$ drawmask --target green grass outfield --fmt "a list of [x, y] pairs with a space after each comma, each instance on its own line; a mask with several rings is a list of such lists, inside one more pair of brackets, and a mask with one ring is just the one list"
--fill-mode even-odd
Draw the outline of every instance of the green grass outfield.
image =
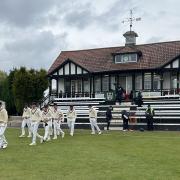
[[105, 132], [101, 135], [90, 135], [90, 130], [76, 130], [74, 138], [66, 134], [65, 138], [41, 144], [38, 142], [37, 146], [30, 147], [28, 144], [30, 143], [30, 139], [26, 138], [18, 138], [19, 133], [19, 129], [7, 129], [6, 134], [9, 144], [8, 148], [4, 150], [0, 150], [0, 180], [180, 180], [180, 132], [125, 132], [115, 131]]

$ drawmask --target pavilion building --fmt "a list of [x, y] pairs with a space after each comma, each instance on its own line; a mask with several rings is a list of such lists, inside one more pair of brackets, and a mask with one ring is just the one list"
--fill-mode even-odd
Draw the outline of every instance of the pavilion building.
[[[141, 91], [145, 94], [146, 93], [152, 95], [179, 94], [180, 70], [180, 41], [161, 42], [148, 44], [144, 44], [136, 45], [136, 39], [139, 35], [133, 31], [129, 31], [124, 34], [126, 41], [125, 46], [92, 49], [69, 51], [62, 51], [50, 68], [48, 72], [49, 84], [49, 92], [50, 96], [63, 97], [103, 97], [108, 92], [114, 91], [116, 86], [120, 85], [125, 89], [126, 93]], [[55, 83], [55, 86], [51, 85]]]

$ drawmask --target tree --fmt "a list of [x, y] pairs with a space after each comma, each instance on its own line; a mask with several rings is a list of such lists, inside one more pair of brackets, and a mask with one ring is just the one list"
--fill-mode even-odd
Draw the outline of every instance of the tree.
[[28, 70], [24, 67], [19, 68], [21, 69], [15, 71], [13, 82], [13, 94], [15, 102], [16, 110], [17, 108], [18, 113], [22, 113], [22, 110], [26, 102], [27, 103], [29, 104], [33, 102], [38, 102], [43, 98], [44, 92], [47, 88], [48, 87], [48, 83], [47, 76], [46, 78], [47, 73], [46, 71], [42, 69], [39, 71], [33, 70], [35, 69]]
[[1, 71], [0, 72], [0, 86], [2, 82], [7, 78], [7, 74], [5, 72]]
[[7, 74], [5, 72], [1, 71], [0, 72], [0, 100], [2, 97], [3, 85], [5, 80], [7, 79]]
[[17, 112], [15, 104], [15, 100], [13, 94], [13, 85], [15, 74], [17, 71], [17, 69], [15, 68], [12, 70], [11, 70], [8, 76], [8, 92], [9, 94], [8, 101], [5, 102], [8, 104], [8, 111], [10, 115], [17, 115]]
[[9, 115], [15, 115], [16, 113], [16, 109], [14, 103], [14, 101], [12, 93], [12, 83], [14, 75], [14, 71], [16, 70], [12, 70], [8, 76], [5, 72], [0, 71], [0, 99], [4, 101], [5, 101], [7, 110]]

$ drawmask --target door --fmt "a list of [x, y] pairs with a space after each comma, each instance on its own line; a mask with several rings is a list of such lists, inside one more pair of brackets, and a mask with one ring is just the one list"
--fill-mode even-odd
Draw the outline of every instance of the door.
[[76, 94], [81, 94], [82, 92], [82, 82], [79, 78], [78, 80], [71, 80], [71, 90], [72, 94], [76, 95], [74, 94], [78, 95]]
[[75, 80], [71, 80], [71, 92], [74, 94], [76, 91], [76, 81]]
[[126, 89], [126, 76], [119, 76], [119, 84], [125, 91]]
[[130, 93], [132, 89], [132, 76], [128, 75], [129, 76], [119, 76], [119, 85], [124, 89], [126, 93]]

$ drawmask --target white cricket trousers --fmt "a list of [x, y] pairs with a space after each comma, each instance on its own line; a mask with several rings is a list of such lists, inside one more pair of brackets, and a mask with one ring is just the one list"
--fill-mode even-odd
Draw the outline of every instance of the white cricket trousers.
[[57, 134], [61, 133], [62, 135], [64, 133], [60, 126], [61, 126], [61, 122], [58, 120], [53, 120], [54, 132], [54, 137], [57, 137]]
[[25, 134], [25, 127], [27, 124], [28, 128], [29, 136], [31, 136], [31, 122], [30, 118], [24, 119], [26, 118], [24, 118], [21, 125], [22, 133], [23, 137]]
[[73, 137], [74, 131], [75, 119], [67, 119], [67, 123], [70, 130], [70, 135], [72, 135]]
[[0, 148], [4, 145], [6, 144], [7, 146], [8, 143], [4, 135], [5, 131], [7, 127], [7, 124], [0, 124]]
[[53, 125], [52, 118], [49, 123], [49, 129], [50, 135], [53, 135]]
[[50, 127], [51, 129], [51, 123], [53, 122], [49, 121], [48, 121], [45, 126], [44, 125], [45, 131], [44, 138], [42, 138], [46, 141], [48, 139], [50, 139], [50, 133], [51, 135], [50, 129], [51, 131]]
[[41, 138], [39, 139], [44, 138], [37, 133], [39, 125], [39, 122], [31, 122], [31, 130], [33, 134], [32, 141], [32, 143], [36, 143], [36, 137]]
[[90, 122], [92, 133], [95, 133], [95, 127], [97, 131], [100, 132], [101, 132], [100, 128], [98, 127], [96, 118], [90, 118]]

